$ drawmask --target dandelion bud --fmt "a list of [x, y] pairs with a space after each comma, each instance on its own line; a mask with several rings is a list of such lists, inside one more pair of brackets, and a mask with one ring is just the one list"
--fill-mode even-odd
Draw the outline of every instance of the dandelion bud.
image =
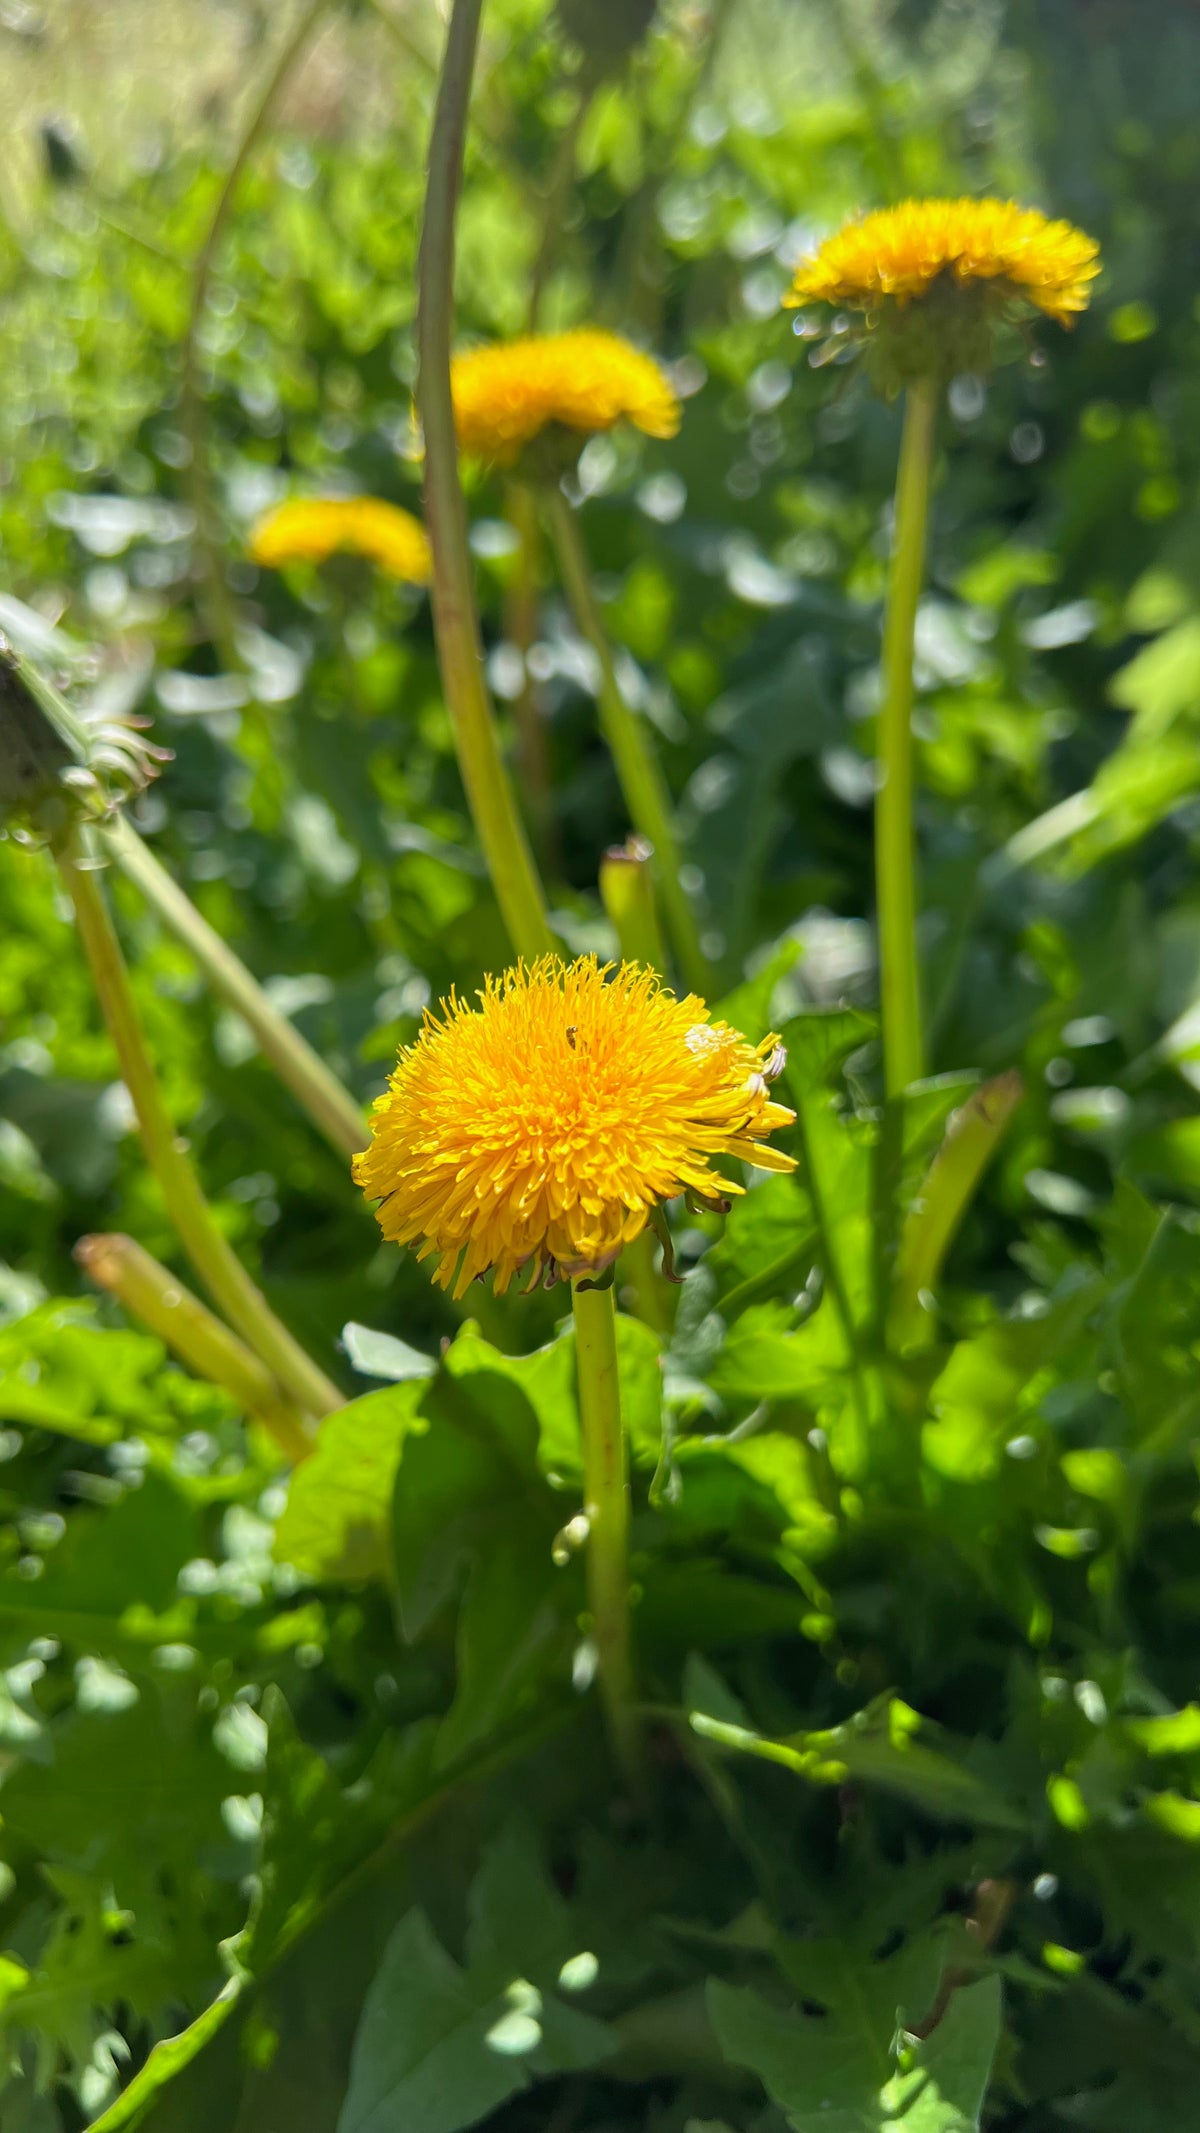
[[30, 662], [0, 636], [0, 833], [39, 843], [59, 841], [75, 819], [102, 817], [150, 781], [171, 752], [154, 746], [143, 737], [144, 721], [73, 711]]

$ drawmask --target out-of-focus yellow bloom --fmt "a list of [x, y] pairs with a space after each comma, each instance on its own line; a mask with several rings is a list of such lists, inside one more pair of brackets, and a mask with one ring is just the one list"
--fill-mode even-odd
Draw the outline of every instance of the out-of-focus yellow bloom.
[[451, 384], [458, 438], [464, 451], [508, 464], [551, 424], [585, 435], [609, 429], [624, 418], [651, 436], [670, 439], [680, 427], [680, 403], [667, 377], [655, 360], [615, 335], [596, 329], [580, 329], [560, 334], [531, 337], [466, 351], [451, 362]]
[[322, 562], [338, 551], [365, 556], [391, 577], [415, 584], [429, 583], [432, 571], [430, 548], [424, 528], [413, 515], [383, 500], [367, 497], [348, 499], [295, 499], [268, 512], [253, 528], [247, 551], [256, 563], [274, 568], [296, 561]]
[[[794, 308], [820, 300], [864, 315], [856, 338], [865, 343], [877, 382], [888, 394], [922, 376], [943, 379], [959, 371], [986, 371], [1005, 349], [1005, 333], [1037, 310], [1068, 327], [1089, 302], [1090, 284], [1100, 270], [1096, 243], [1073, 225], [999, 199], [911, 200], [852, 222], [831, 237], [800, 268], [784, 304]], [[1020, 341], [1008, 331], [1008, 352], [1019, 353]]]
[[790, 1171], [793, 1160], [765, 1143], [772, 1130], [793, 1123], [794, 1112], [770, 1100], [770, 1085], [785, 1063], [775, 1035], [756, 1045], [710, 1015], [698, 996], [678, 999], [636, 963], [599, 967], [594, 955], [567, 965], [552, 956], [489, 979], [474, 1009], [452, 994], [404, 1052], [373, 1116], [371, 1146], [353, 1162], [354, 1178], [378, 1204], [384, 1237], [438, 1258], [434, 1279], [460, 1297], [475, 1277], [494, 1267], [498, 1293], [526, 1266], [549, 1281], [602, 1270], [643, 1230], [658, 1204], [687, 1191], [709, 1200], [744, 1190], [713, 1167], [714, 1157], [740, 1158], [763, 1169]]
[[1088, 305], [1091, 280], [1100, 272], [1097, 243], [1069, 223], [998, 199], [955, 200], [911, 200], [852, 222], [826, 241], [799, 270], [785, 303], [794, 307], [817, 300], [869, 311], [890, 300], [901, 307], [925, 295], [943, 273], [960, 283], [999, 283], [1065, 326]]

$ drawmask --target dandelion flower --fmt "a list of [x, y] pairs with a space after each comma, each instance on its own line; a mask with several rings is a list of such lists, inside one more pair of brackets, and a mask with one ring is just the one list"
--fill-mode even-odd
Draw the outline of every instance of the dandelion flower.
[[775, 1035], [756, 1045], [710, 1015], [698, 996], [678, 999], [638, 964], [599, 966], [594, 955], [567, 965], [553, 956], [489, 979], [474, 1008], [452, 994], [401, 1055], [387, 1091], [375, 1104], [371, 1146], [353, 1162], [354, 1179], [377, 1201], [384, 1236], [437, 1259], [435, 1279], [460, 1297], [474, 1278], [493, 1267], [498, 1293], [526, 1266], [533, 1282], [600, 1272], [643, 1231], [659, 1204], [687, 1191], [709, 1202], [744, 1189], [713, 1166], [717, 1157], [739, 1158], [765, 1170], [790, 1171], [793, 1161], [766, 1143], [771, 1131], [791, 1123], [795, 1113], [771, 1100], [770, 1084], [785, 1062]]
[[1002, 199], [911, 200], [853, 221], [831, 237], [799, 269], [785, 303], [792, 308], [819, 301], [866, 313], [867, 328], [881, 328], [903, 376], [987, 366], [994, 326], [1037, 310], [1067, 327], [1088, 304], [1091, 282], [1100, 271], [1097, 243], [1072, 225]]
[[274, 568], [296, 561], [322, 562], [340, 551], [364, 556], [393, 578], [415, 584], [429, 583], [432, 569], [428, 537], [418, 520], [403, 509], [374, 497], [346, 499], [298, 499], [283, 503], [260, 519], [252, 531], [248, 551], [255, 563]]
[[590, 327], [555, 335], [535, 336], [472, 350], [455, 357], [450, 371], [458, 439], [465, 452], [509, 464], [552, 424], [583, 435], [608, 430], [624, 418], [652, 437], [671, 438], [681, 422], [679, 401], [663, 370], [652, 358], [615, 335]]

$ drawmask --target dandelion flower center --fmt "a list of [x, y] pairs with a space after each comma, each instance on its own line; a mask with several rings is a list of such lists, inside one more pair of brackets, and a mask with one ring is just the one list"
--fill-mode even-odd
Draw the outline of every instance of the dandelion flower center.
[[373, 1114], [371, 1146], [353, 1162], [354, 1179], [377, 1201], [384, 1237], [438, 1258], [435, 1279], [460, 1297], [473, 1279], [493, 1267], [498, 1293], [526, 1266], [549, 1280], [603, 1270], [644, 1228], [657, 1205], [686, 1191], [708, 1199], [744, 1190], [713, 1166], [722, 1155], [781, 1172], [795, 1166], [766, 1140], [795, 1114], [770, 1099], [770, 1084], [784, 1063], [777, 1036], [756, 1045], [718, 1021], [695, 995], [679, 1000], [639, 965], [599, 966], [594, 956], [568, 965], [549, 957], [489, 979], [474, 1008], [452, 994], [404, 1052]]
[[453, 359], [451, 385], [459, 443], [468, 453], [509, 463], [551, 424], [584, 434], [608, 430], [623, 418], [653, 437], [670, 438], [679, 430], [679, 401], [662, 368], [649, 356], [617, 336], [597, 329], [579, 329], [555, 335], [533, 336], [468, 351]]
[[340, 551], [365, 556], [391, 577], [413, 584], [428, 584], [432, 574], [430, 547], [424, 528], [412, 514], [379, 498], [364, 497], [347, 499], [297, 498], [274, 508], [255, 524], [247, 549], [254, 562], [272, 568], [298, 561], [322, 562]]

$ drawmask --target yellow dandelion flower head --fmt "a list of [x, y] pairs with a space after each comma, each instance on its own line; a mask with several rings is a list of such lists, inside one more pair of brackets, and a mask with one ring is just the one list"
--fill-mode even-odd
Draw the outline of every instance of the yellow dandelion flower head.
[[451, 386], [459, 441], [465, 452], [509, 464], [552, 424], [583, 435], [606, 430], [625, 418], [648, 435], [666, 439], [677, 434], [681, 405], [665, 373], [654, 359], [612, 333], [588, 328], [552, 335], [534, 336], [463, 352], [451, 362]]
[[799, 269], [785, 304], [793, 308], [820, 301], [865, 313], [870, 326], [883, 327], [904, 374], [985, 367], [991, 356], [994, 325], [1034, 309], [1069, 327], [1088, 304], [1091, 283], [1100, 270], [1097, 243], [1072, 225], [1002, 199], [911, 200], [857, 219], [826, 240]]
[[686, 1191], [708, 1202], [744, 1189], [714, 1168], [717, 1157], [736, 1157], [766, 1170], [789, 1171], [793, 1161], [767, 1143], [772, 1130], [792, 1123], [795, 1113], [771, 1100], [770, 1085], [785, 1062], [775, 1035], [756, 1045], [725, 1024], [713, 1021], [699, 997], [676, 998], [653, 973], [633, 964], [600, 966], [593, 955], [568, 964], [550, 956], [488, 979], [475, 1008], [451, 994], [404, 1052], [373, 1113], [371, 1146], [353, 1161], [354, 1179], [376, 1201], [383, 1236], [437, 1259], [434, 1279], [460, 1297], [475, 1277], [493, 1268], [498, 1293], [525, 1267], [548, 1281], [602, 1271], [643, 1230], [657, 1205]]
[[288, 501], [267, 513], [253, 528], [247, 550], [253, 561], [272, 569], [297, 561], [323, 562], [337, 552], [348, 552], [366, 557], [391, 577], [413, 584], [428, 584], [433, 573], [428, 538], [420, 521], [401, 508], [378, 498], [361, 497], [349, 499], [302, 498]]

